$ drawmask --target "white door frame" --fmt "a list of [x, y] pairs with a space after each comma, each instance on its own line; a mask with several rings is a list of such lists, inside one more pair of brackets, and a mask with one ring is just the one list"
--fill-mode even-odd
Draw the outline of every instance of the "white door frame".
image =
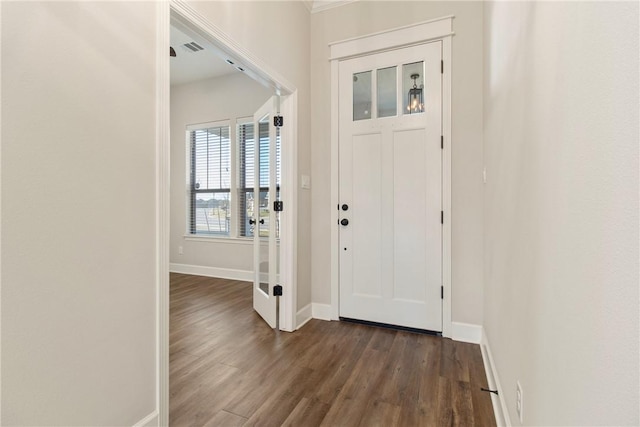
[[280, 247], [280, 276], [284, 289], [280, 307], [280, 326], [283, 331], [294, 331], [296, 326], [297, 274], [297, 242], [296, 238], [297, 222], [297, 88], [278, 73], [195, 10], [185, 0], [161, 0], [157, 2], [156, 17], [156, 135], [157, 139], [156, 154], [156, 233], [157, 237], [156, 252], [156, 323], [157, 327], [156, 370], [156, 409], [157, 421], [152, 425], [169, 425], [169, 296], [170, 200], [169, 196], [170, 162], [170, 64], [169, 60], [170, 34], [170, 24], [182, 26], [196, 32], [214, 45], [237, 65], [245, 68], [245, 73], [264, 85], [273, 89], [275, 94], [284, 96], [280, 111], [285, 120], [281, 135], [283, 143], [282, 158], [282, 183], [281, 196], [285, 209], [281, 214]]
[[[338, 86], [340, 61], [352, 58], [425, 43], [436, 40], [442, 40], [442, 57], [444, 68], [442, 84], [442, 128], [444, 145], [443, 150], [442, 177], [442, 204], [444, 211], [444, 219], [442, 239], [443, 310], [442, 333], [443, 337], [451, 337], [451, 157], [451, 44], [454, 33], [452, 27], [453, 15], [440, 18], [330, 44], [331, 82], [331, 205], [336, 207], [340, 204], [339, 197], [339, 102], [340, 90]], [[331, 221], [332, 226], [331, 234], [331, 320], [339, 320], [339, 229], [336, 225], [339, 219], [339, 209], [331, 209], [332, 214]]]

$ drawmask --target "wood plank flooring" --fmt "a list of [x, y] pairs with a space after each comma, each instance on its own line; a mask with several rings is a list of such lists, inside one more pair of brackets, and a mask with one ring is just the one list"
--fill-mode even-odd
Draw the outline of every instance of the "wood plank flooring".
[[294, 333], [275, 333], [252, 309], [251, 283], [171, 273], [170, 329], [170, 425], [175, 426], [424, 426], [494, 426], [495, 422], [489, 394], [479, 390], [487, 385], [479, 346], [431, 336], [344, 322], [311, 321]]

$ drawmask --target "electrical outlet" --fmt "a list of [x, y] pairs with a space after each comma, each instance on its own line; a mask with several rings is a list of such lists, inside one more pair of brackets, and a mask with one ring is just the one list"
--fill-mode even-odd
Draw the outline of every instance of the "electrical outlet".
[[179, 246], [178, 249], [178, 254], [182, 255], [183, 253], [183, 246]]
[[518, 417], [521, 424], [523, 423], [523, 393], [521, 384], [517, 380], [516, 387], [516, 408]]

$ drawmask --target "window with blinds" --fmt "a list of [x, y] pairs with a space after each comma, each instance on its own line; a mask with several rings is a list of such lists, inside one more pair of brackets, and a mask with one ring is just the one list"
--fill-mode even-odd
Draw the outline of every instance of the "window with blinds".
[[[257, 225], [260, 236], [269, 236], [269, 211], [273, 204], [269, 199], [269, 169], [270, 165], [269, 140], [269, 123], [260, 123], [257, 138], [252, 118], [244, 118], [230, 121], [234, 128], [227, 122], [213, 122], [205, 124], [187, 126], [187, 137], [190, 155], [189, 162], [189, 196], [188, 233], [192, 235], [207, 235], [213, 237], [253, 237]], [[278, 128], [276, 140], [276, 163], [277, 201], [279, 198], [281, 171], [281, 151], [280, 134]], [[255, 161], [256, 139], [258, 142], [260, 167], [259, 172], [260, 188], [259, 197], [254, 200]], [[279, 220], [276, 219], [276, 237], [279, 237]], [[255, 218], [258, 225], [252, 223]]]
[[207, 235], [230, 236], [231, 208], [231, 149], [229, 125], [195, 128], [189, 128], [191, 162], [190, 177], [190, 209], [189, 230], [191, 234], [200, 235]]

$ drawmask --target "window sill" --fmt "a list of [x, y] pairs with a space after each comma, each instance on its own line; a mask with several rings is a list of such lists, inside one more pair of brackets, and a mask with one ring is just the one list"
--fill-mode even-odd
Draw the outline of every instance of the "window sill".
[[213, 236], [195, 235], [187, 234], [183, 236], [186, 241], [194, 241], [215, 243], [234, 244], [238, 244], [245, 245], [254, 243], [252, 238], [219, 237], [217, 236]]
[[[253, 245], [253, 237], [220, 237], [214, 236], [192, 235], [188, 234], [183, 236], [184, 240], [189, 241], [193, 241], [210, 243], [223, 244], [248, 245]], [[265, 237], [261, 239], [263, 244], [267, 244], [269, 239]], [[277, 239], [275, 243], [279, 244], [279, 239]]]

